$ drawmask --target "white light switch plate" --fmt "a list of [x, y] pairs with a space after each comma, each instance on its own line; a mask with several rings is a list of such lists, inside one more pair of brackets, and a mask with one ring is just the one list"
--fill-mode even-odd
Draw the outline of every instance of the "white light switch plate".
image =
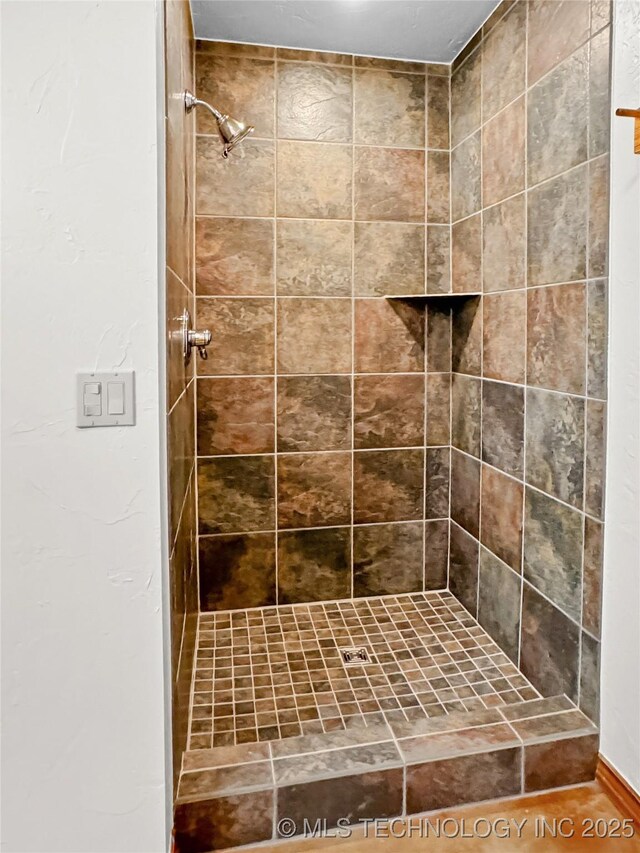
[[134, 371], [124, 370], [115, 372], [93, 372], [77, 374], [77, 426], [83, 428], [106, 426], [122, 426], [135, 424]]

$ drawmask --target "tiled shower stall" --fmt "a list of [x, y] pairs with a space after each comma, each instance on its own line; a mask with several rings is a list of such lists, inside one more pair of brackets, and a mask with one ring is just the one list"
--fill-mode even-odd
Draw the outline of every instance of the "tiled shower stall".
[[[606, 398], [609, 87], [609, 3], [593, 0], [503, 2], [451, 66], [193, 40], [187, 3], [166, 2], [168, 183], [168, 411], [173, 613], [174, 730], [179, 850], [200, 850], [272, 838], [276, 816], [372, 817], [435, 808], [579, 781], [592, 775], [597, 748], [599, 632]], [[255, 125], [255, 134], [223, 161], [215, 127], [204, 112], [186, 115], [179, 94], [186, 89]], [[207, 360], [183, 367], [178, 319], [185, 309], [214, 335]], [[346, 665], [339, 653], [342, 648], [365, 648], [371, 661]]]

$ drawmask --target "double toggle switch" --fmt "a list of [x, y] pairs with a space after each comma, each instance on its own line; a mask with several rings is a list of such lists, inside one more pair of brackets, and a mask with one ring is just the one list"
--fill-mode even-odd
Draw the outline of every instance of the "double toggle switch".
[[77, 426], [82, 427], [113, 426], [131, 425], [135, 424], [134, 409], [134, 371], [119, 371], [112, 373], [86, 373], [77, 375]]

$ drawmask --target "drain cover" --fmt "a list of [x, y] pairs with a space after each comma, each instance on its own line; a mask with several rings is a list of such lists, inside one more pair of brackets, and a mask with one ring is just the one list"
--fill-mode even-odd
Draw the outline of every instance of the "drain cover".
[[340, 649], [340, 654], [342, 655], [343, 661], [346, 665], [349, 665], [367, 663], [371, 662], [367, 649], [362, 647], [358, 648], [346, 648]]

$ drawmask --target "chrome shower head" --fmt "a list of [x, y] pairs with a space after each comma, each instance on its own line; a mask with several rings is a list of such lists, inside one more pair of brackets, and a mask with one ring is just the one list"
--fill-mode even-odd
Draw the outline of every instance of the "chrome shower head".
[[198, 106], [203, 106], [213, 115], [216, 120], [219, 132], [224, 144], [222, 157], [227, 158], [230, 151], [232, 151], [245, 137], [254, 132], [254, 127], [246, 124], [220, 112], [208, 103], [197, 98], [190, 91], [185, 91], [184, 96], [185, 110], [189, 112]]

